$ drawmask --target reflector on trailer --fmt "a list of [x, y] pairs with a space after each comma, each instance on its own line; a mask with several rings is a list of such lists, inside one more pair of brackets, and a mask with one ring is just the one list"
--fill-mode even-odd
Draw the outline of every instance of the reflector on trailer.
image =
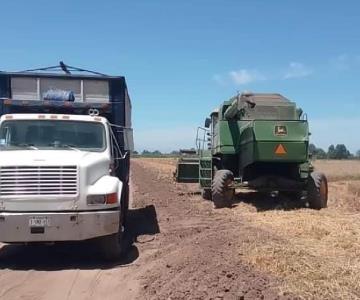
[[287, 152], [285, 148], [282, 144], [279, 144], [275, 149], [275, 154], [279, 155], [283, 155], [288, 153]]

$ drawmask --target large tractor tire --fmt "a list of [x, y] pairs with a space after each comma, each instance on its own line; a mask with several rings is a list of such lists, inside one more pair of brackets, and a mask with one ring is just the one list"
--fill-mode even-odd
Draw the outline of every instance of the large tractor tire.
[[309, 205], [310, 208], [319, 210], [327, 207], [328, 193], [328, 185], [326, 177], [323, 173], [317, 172], [312, 172], [309, 177], [308, 180], [307, 192], [308, 194], [307, 198]]
[[206, 200], [211, 200], [212, 198], [212, 196], [211, 189], [205, 188], [207, 189], [202, 189], [201, 192], [202, 198]]
[[234, 178], [233, 174], [231, 171], [227, 170], [218, 170], [215, 174], [212, 184], [212, 198], [214, 205], [215, 209], [216, 208], [230, 207], [235, 193], [235, 189], [228, 186], [233, 182]]

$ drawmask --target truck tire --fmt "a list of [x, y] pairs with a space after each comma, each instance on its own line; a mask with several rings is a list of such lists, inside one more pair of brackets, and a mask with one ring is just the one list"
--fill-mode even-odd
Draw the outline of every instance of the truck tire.
[[119, 225], [119, 230], [117, 233], [105, 236], [99, 238], [99, 245], [102, 256], [105, 260], [112, 261], [120, 259], [124, 253], [124, 240], [125, 222], [127, 213], [127, 209], [126, 204], [123, 200], [125, 198], [128, 199], [128, 185], [125, 185], [123, 196], [122, 198]]
[[309, 177], [308, 179], [307, 190], [308, 195], [307, 198], [309, 205], [310, 208], [319, 210], [327, 207], [328, 193], [328, 185], [326, 177], [323, 173], [317, 172], [312, 172]]
[[121, 217], [123, 221], [123, 226], [126, 226], [128, 210], [129, 206], [129, 184], [127, 183], [123, 185], [123, 191], [121, 199], [122, 207], [121, 206], [122, 212], [121, 211], [122, 216]]
[[123, 249], [123, 234], [122, 230], [119, 230], [119, 232], [114, 234], [105, 236], [100, 238], [99, 239], [100, 248], [102, 256], [105, 260], [112, 261], [120, 259], [122, 255]]
[[212, 198], [212, 194], [211, 189], [205, 188], [207, 189], [203, 188], [205, 189], [202, 189], [201, 194], [203, 199], [207, 200], [211, 200]]
[[232, 201], [234, 196], [235, 190], [234, 188], [229, 188], [229, 185], [233, 182], [234, 178], [233, 174], [231, 171], [227, 170], [218, 170], [215, 174], [212, 184], [212, 199], [214, 204], [214, 208], [220, 208], [227, 207], [231, 206]]

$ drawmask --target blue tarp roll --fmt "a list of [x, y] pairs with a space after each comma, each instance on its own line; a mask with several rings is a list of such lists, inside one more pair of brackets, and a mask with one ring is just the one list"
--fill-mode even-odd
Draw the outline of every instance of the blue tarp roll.
[[43, 98], [44, 100], [57, 101], [75, 101], [75, 96], [73, 91], [69, 91], [56, 89], [50, 89], [43, 94]]

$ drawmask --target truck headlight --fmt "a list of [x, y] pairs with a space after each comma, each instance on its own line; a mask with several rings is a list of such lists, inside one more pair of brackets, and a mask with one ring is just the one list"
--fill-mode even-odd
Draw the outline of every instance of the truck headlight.
[[87, 204], [90, 205], [110, 204], [114, 204], [118, 203], [118, 194], [116, 193], [110, 193], [112, 194], [98, 195], [88, 195], [87, 198]]
[[90, 205], [105, 204], [106, 199], [105, 195], [88, 195], [87, 198], [87, 204]]

